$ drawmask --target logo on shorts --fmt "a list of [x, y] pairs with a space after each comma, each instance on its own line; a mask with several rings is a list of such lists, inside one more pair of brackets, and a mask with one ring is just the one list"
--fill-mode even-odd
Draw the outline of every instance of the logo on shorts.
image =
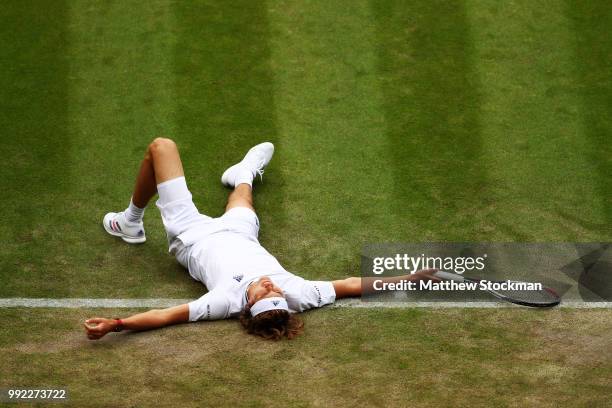
[[279, 306], [277, 305], [281, 302], [279, 301], [272, 301], [272, 302], [274, 306]]
[[244, 275], [242, 274], [237, 274], [239, 275], [234, 275], [233, 278], [234, 279], [238, 282], [242, 282], [240, 281], [242, 280]]

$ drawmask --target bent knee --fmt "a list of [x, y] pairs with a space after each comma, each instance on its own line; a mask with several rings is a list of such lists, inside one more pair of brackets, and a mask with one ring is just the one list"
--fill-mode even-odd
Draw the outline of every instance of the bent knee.
[[174, 141], [168, 138], [160, 137], [156, 137], [149, 145], [149, 149], [153, 154], [158, 153], [162, 151], [173, 150], [177, 150], [176, 144]]

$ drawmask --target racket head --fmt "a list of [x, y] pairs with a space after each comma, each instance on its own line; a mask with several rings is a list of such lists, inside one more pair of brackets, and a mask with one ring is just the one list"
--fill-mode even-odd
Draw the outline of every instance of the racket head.
[[[542, 286], [541, 289], [532, 290], [520, 289], [516, 290], [492, 289], [486, 291], [500, 299], [516, 304], [524, 306], [541, 308], [558, 306], [561, 301], [560, 297], [553, 289]], [[505, 281], [508, 282], [520, 283], [522, 282], [510, 281]]]
[[[525, 290], [527, 289], [516, 290], [490, 289], [486, 291], [499, 299], [523, 306], [543, 308], [546, 307], [553, 307], [560, 304], [561, 300], [560, 296], [552, 289], [541, 285], [541, 289], [533, 290]], [[460, 282], [477, 282], [484, 281], [484, 279], [474, 278], [470, 278], [450, 272], [442, 271], [436, 271], [433, 276], [443, 280], [452, 280]], [[525, 283], [527, 282], [511, 281], [488, 281], [494, 283], [503, 283], [507, 282], [520, 283]]]

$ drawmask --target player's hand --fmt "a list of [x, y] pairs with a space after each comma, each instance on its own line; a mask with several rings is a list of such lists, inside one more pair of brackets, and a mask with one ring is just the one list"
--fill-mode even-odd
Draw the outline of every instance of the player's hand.
[[92, 318], [85, 321], [84, 326], [86, 331], [87, 337], [91, 340], [95, 340], [99, 339], [105, 335], [109, 332], [114, 330], [117, 324], [116, 320], [103, 318]]
[[439, 282], [442, 280], [441, 279], [433, 275], [439, 270], [432, 268], [429, 269], [423, 269], [418, 271], [413, 274], [413, 277], [417, 280], [431, 281], [435, 282]]

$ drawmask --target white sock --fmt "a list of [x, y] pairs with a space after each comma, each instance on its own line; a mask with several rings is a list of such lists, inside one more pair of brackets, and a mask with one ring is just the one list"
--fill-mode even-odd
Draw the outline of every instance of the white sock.
[[133, 223], [139, 223], [142, 221], [144, 214], [145, 209], [144, 208], [140, 208], [134, 205], [132, 201], [130, 199], [130, 203], [128, 208], [124, 211], [124, 215], [127, 221]]
[[245, 168], [240, 170], [238, 174], [236, 175], [234, 187], [238, 187], [238, 185], [243, 184], [247, 184], [252, 187], [253, 179], [254, 177], [252, 172], [248, 169]]

